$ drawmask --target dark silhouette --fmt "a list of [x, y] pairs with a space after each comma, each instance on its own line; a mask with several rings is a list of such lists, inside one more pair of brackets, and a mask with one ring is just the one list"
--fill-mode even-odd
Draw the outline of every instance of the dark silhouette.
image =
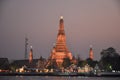
[[88, 65], [90, 65], [90, 67], [94, 68], [95, 66], [98, 62], [99, 61], [95, 61], [90, 58], [87, 58], [86, 60]]
[[62, 65], [65, 69], [66, 68], [70, 66], [71, 64], [71, 62], [69, 58], [64, 58]]
[[9, 69], [9, 62], [7, 58], [0, 58], [0, 69], [7, 70]]
[[107, 71], [116, 70], [120, 70], [120, 56], [116, 51], [114, 48], [110, 47], [110, 48], [103, 50], [102, 50], [101, 54], [101, 58], [99, 64], [101, 69], [103, 69]]

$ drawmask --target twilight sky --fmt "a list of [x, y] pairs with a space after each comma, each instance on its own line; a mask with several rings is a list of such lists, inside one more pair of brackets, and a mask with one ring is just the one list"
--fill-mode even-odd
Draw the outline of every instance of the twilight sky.
[[41, 56], [48, 58], [52, 49], [53, 45], [56, 41], [56, 39], [59, 27], [59, 18], [61, 15], [64, 16], [64, 23], [66, 36], [67, 40], [67, 44], [69, 51], [71, 51], [74, 56], [75, 54], [75, 56], [79, 54], [82, 59], [84, 59], [88, 58], [89, 50], [89, 45], [93, 45], [94, 55], [94, 59], [99, 61], [100, 57], [100, 52], [104, 49], [108, 48], [109, 47], [114, 47], [120, 55], [120, 1], [118, 0], [0, 0], [0, 57], [6, 57], [10, 59], [22, 59], [24, 58], [25, 50], [24, 46], [25, 42], [25, 36], [27, 36], [29, 40], [28, 51], [29, 52], [30, 47], [32, 44], [34, 53], [33, 52], [34, 58], [38, 58]]

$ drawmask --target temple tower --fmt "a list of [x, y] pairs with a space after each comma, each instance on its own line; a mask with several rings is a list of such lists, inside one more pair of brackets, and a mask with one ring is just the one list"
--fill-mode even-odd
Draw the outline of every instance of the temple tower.
[[93, 51], [92, 46], [91, 44], [89, 54], [89, 58], [93, 60]]
[[27, 59], [28, 57], [27, 58], [28, 55], [27, 51], [28, 43], [28, 39], [29, 38], [25, 37], [25, 54], [24, 58]]
[[72, 59], [72, 55], [69, 51], [66, 45], [66, 38], [64, 28], [64, 23], [63, 16], [61, 16], [60, 19], [59, 24], [59, 28], [57, 36], [56, 43], [53, 48], [51, 54], [50, 59], [51, 57], [51, 59], [56, 61], [57, 65], [61, 65], [63, 61], [64, 58], [69, 58], [71, 60]]
[[30, 49], [29, 58], [29, 63], [32, 63], [33, 59], [33, 50], [31, 45]]

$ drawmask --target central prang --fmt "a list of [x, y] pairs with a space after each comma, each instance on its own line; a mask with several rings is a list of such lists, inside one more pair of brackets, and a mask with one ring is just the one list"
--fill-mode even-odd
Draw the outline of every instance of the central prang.
[[52, 62], [48, 62], [53, 64], [53, 60], [55, 64], [56, 61], [56, 65], [59, 67], [61, 67], [64, 59], [69, 58], [67, 59], [72, 60], [72, 55], [69, 51], [66, 44], [66, 38], [64, 28], [64, 23], [63, 16], [60, 17], [59, 26], [58, 35], [57, 36], [56, 43], [51, 52], [50, 61]]

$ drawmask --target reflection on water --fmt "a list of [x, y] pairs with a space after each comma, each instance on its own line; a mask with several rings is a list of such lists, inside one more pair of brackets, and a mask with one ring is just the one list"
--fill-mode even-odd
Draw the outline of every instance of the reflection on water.
[[120, 80], [120, 77], [80, 77], [82, 76], [74, 77], [59, 77], [45, 76], [0, 76], [0, 80]]

